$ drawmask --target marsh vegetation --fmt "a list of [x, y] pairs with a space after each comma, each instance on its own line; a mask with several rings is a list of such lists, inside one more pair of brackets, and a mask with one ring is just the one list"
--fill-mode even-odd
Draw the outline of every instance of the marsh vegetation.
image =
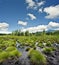
[[59, 63], [59, 33], [55, 32], [57, 33], [53, 32], [55, 33], [44, 33], [46, 32], [39, 33], [32, 33], [26, 32], [24, 36], [22, 31], [21, 35], [18, 31], [17, 34], [15, 31], [13, 34], [7, 35], [0, 35], [0, 65], [8, 65], [6, 64], [11, 65], [58, 65]]

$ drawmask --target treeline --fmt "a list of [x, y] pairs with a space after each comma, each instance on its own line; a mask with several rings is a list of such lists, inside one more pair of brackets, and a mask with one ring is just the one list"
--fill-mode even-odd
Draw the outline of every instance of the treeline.
[[59, 35], [59, 30], [57, 31], [46, 32], [47, 35]]
[[47, 32], [45, 30], [42, 32], [30, 33], [28, 32], [30, 31], [22, 32], [18, 30], [16, 30], [12, 32], [12, 35], [23, 36], [35, 35], [37, 36], [40, 35], [46, 35], [44, 34], [49, 35], [58, 35], [59, 33], [59, 31], [55, 31]]

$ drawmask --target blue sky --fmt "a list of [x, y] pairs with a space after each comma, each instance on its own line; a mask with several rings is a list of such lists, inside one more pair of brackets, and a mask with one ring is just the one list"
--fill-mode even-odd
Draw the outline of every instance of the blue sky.
[[59, 30], [59, 10], [58, 12], [59, 8], [59, 0], [0, 0], [0, 30], [1, 34], [3, 32], [8, 32], [6, 33], [13, 31], [17, 29], [22, 29], [23, 31], [30, 30], [28, 31], [33, 32], [42, 31], [43, 29], [48, 30], [52, 29], [55, 30]]

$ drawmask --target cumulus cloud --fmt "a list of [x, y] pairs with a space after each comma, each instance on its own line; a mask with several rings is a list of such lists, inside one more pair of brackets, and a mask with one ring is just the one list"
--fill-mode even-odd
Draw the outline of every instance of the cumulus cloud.
[[40, 6], [45, 4], [45, 1], [42, 1], [37, 3], [39, 7]]
[[24, 32], [26, 31], [29, 31], [30, 33], [41, 32], [44, 30], [46, 31], [51, 30], [59, 30], [59, 23], [54, 22], [50, 22], [46, 25], [39, 25], [34, 27], [30, 27], [25, 29], [20, 30]]
[[39, 25], [39, 26], [27, 28], [22, 30], [23, 32], [28, 31], [31, 33], [40, 32], [44, 31], [42, 30], [47, 30], [47, 26], [45, 25]]
[[45, 16], [46, 18], [51, 19], [59, 17], [59, 5], [55, 5], [57, 6], [52, 6], [44, 8], [44, 12], [48, 13], [47, 14], [47, 16]]
[[26, 0], [26, 2], [28, 5], [28, 7], [26, 8], [36, 9], [41, 6], [45, 4], [45, 1], [37, 2], [36, 2], [33, 0]]
[[0, 31], [0, 34], [11, 34], [13, 32], [5, 31]]
[[27, 5], [28, 3], [28, 8], [33, 8], [35, 6], [35, 2], [32, 0], [26, 0]]
[[53, 22], [52, 21], [48, 24], [47, 28], [50, 30], [58, 30], [59, 28], [59, 23]]
[[0, 30], [4, 30], [2, 31], [8, 30], [9, 24], [7, 23], [2, 22], [4, 23], [0, 23]]
[[18, 24], [21, 25], [26, 26], [27, 24], [27, 22], [22, 21], [18, 21]]
[[12, 33], [8, 31], [9, 24], [4, 22], [1, 22], [0, 25], [0, 33], [3, 34], [7, 34]]
[[59, 23], [53, 22], [52, 21], [47, 25], [50, 27], [59, 27]]
[[40, 8], [39, 11], [40, 12], [42, 13], [43, 12], [43, 8]]
[[29, 13], [27, 14], [31, 19], [32, 20], [36, 19], [36, 16], [32, 15], [34, 14]]

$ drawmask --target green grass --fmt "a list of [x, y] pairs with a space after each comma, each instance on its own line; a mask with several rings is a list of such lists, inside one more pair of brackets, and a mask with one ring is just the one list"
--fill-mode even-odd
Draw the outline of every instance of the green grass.
[[16, 50], [16, 48], [12, 46], [9, 47], [8, 48], [7, 46], [6, 51], [10, 52], [11, 51]]
[[2, 51], [1, 53], [0, 51], [0, 62], [8, 58], [9, 56], [9, 55], [6, 51]]
[[46, 65], [46, 59], [44, 55], [40, 52], [36, 50], [31, 49], [29, 52], [28, 57], [29, 55], [30, 60], [33, 65]]
[[14, 56], [12, 57], [16, 56], [19, 57], [21, 56], [21, 53], [15, 48], [17, 47], [10, 46], [12, 47], [7, 47], [6, 50], [8, 52], [10, 57]]
[[44, 48], [43, 51], [45, 54], [50, 54], [56, 49], [52, 47], [47, 47], [49, 48]]

